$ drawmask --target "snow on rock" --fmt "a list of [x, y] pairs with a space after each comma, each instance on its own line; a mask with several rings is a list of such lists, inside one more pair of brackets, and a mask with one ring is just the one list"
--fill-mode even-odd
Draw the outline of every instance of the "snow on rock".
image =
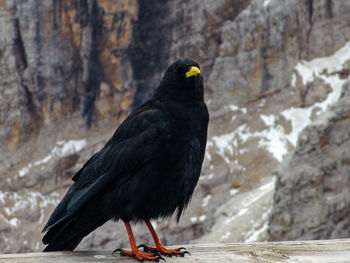
[[230, 190], [229, 189], [229, 194], [232, 196], [236, 195], [239, 191], [240, 190], [235, 188]]
[[191, 223], [196, 223], [198, 219], [198, 217], [194, 216], [195, 217], [190, 217], [189, 219]]
[[271, 0], [264, 0], [263, 5], [265, 7], [267, 7], [269, 5]]
[[[327, 97], [324, 101], [316, 103], [309, 107], [300, 108], [292, 107], [281, 112], [280, 113], [285, 119], [291, 121], [292, 131], [286, 135], [282, 126], [275, 126], [271, 121], [274, 117], [274, 115], [261, 115], [261, 116], [271, 133], [278, 137], [280, 149], [282, 156], [287, 152], [287, 146], [289, 141], [295, 148], [300, 132], [313, 121], [311, 118], [312, 112], [316, 109], [318, 109], [317, 116], [326, 111], [327, 107], [331, 106], [339, 100], [343, 84], [346, 82], [346, 79], [342, 79], [335, 73], [342, 70], [346, 61], [350, 60], [350, 42], [347, 42], [344, 47], [343, 47], [330, 56], [314, 59], [310, 61], [301, 61], [295, 66], [295, 70], [301, 78], [304, 85], [306, 85], [310, 82], [314, 82], [317, 77], [321, 79], [330, 86], [331, 90]], [[294, 73], [290, 84], [295, 87], [295, 75]], [[272, 141], [274, 136], [267, 139]], [[275, 158], [281, 162], [282, 158]]]
[[[259, 139], [258, 145], [259, 147], [267, 149], [278, 161], [282, 161], [283, 157], [287, 152], [287, 149], [285, 145], [284, 129], [281, 125], [277, 125], [274, 129], [272, 124], [265, 129], [260, 131], [251, 132], [249, 127], [244, 123], [231, 133], [226, 134], [219, 136], [213, 136], [208, 144], [208, 148], [215, 145], [218, 154], [224, 159], [227, 164], [231, 163], [229, 156], [238, 156], [247, 151], [243, 148], [239, 149], [238, 142], [242, 144], [246, 143], [249, 139], [254, 138]], [[269, 122], [275, 116], [271, 115], [261, 115], [264, 120]], [[236, 168], [244, 170], [244, 168], [237, 163], [239, 162], [234, 162]]]
[[226, 108], [232, 111], [236, 111], [240, 109], [237, 105], [233, 104], [227, 106], [224, 108]]
[[[339, 100], [343, 84], [346, 82], [346, 79], [342, 79], [335, 73], [341, 71], [346, 61], [350, 60], [350, 41], [345, 46], [334, 53], [333, 55], [321, 58], [317, 58], [310, 61], [301, 61], [295, 66], [295, 70], [301, 78], [304, 85], [315, 80], [315, 78], [320, 78], [326, 83], [330, 85], [331, 91], [324, 101], [316, 103], [309, 107], [300, 108], [294, 107], [284, 110], [280, 114], [287, 120], [291, 122], [292, 130], [290, 133], [286, 134], [282, 126], [273, 124], [274, 115], [261, 115], [260, 117], [265, 123], [269, 130], [267, 139], [271, 143], [266, 145], [269, 151], [273, 151], [272, 147], [279, 146], [279, 154], [273, 153], [274, 157], [281, 162], [283, 156], [287, 151], [288, 141], [295, 147], [300, 133], [304, 128], [310, 124], [312, 120], [311, 118], [312, 112], [316, 109], [318, 109], [317, 116], [326, 111], [327, 107], [331, 106]], [[296, 81], [294, 73], [290, 84], [294, 86]]]
[[[261, 183], [257, 188], [247, 192], [237, 194], [219, 208], [215, 213], [216, 221], [210, 232], [199, 239], [194, 241], [194, 243], [228, 242], [243, 242], [266, 241], [268, 221], [272, 210], [273, 198], [275, 188], [276, 178], [273, 176], [261, 179]], [[195, 223], [199, 218], [193, 218]]]
[[260, 134], [251, 132], [245, 123], [230, 133], [217, 136], [213, 136], [208, 142], [208, 148], [215, 147], [215, 151], [220, 155], [229, 166], [233, 166], [237, 169], [244, 170], [246, 168], [239, 165], [237, 159], [232, 163], [230, 156], [237, 156], [245, 152], [244, 149], [240, 149], [239, 144], [244, 144], [249, 138], [254, 137], [260, 136]]
[[[227, 164], [235, 168], [244, 170], [244, 167], [240, 166], [237, 160], [238, 156], [245, 152], [243, 144], [252, 138], [258, 139], [258, 146], [265, 149], [270, 152], [275, 159], [281, 162], [284, 156], [289, 150], [291, 145], [295, 147], [300, 133], [305, 127], [311, 123], [313, 112], [317, 116], [326, 111], [327, 107], [334, 104], [339, 100], [342, 86], [346, 81], [346, 79], [341, 79], [337, 73], [343, 69], [344, 63], [350, 60], [350, 42], [347, 42], [345, 46], [341, 48], [332, 55], [307, 61], [300, 61], [295, 67], [295, 71], [292, 76], [291, 83], [291, 87], [296, 85], [297, 74], [301, 79], [303, 84], [306, 85], [310, 82], [313, 82], [317, 78], [322, 80], [329, 85], [331, 90], [325, 100], [314, 104], [309, 107], [292, 107], [284, 110], [276, 114], [260, 114], [260, 119], [265, 123], [265, 128], [258, 131], [251, 131], [249, 127], [245, 124], [238, 126], [233, 132], [212, 137], [208, 142], [208, 149], [213, 148], [216, 153], [222, 157]], [[276, 122], [277, 117], [282, 117], [291, 123], [291, 131], [286, 132], [284, 127]], [[227, 106], [232, 110], [238, 110], [236, 105]], [[267, 5], [269, 1], [265, 1], [263, 5]]]
[[213, 173], [212, 173], [205, 175], [201, 175], [199, 179], [201, 181], [210, 180], [215, 177], [213, 176], [216, 174]]
[[35, 166], [39, 166], [47, 163], [54, 158], [61, 158], [68, 155], [73, 154], [80, 151], [85, 147], [87, 143], [86, 138], [85, 139], [80, 140], [58, 141], [54, 147], [48, 155], [41, 159], [32, 163], [30, 163], [25, 167], [19, 170], [18, 176], [20, 177], [24, 177], [29, 172], [31, 168]]
[[200, 217], [198, 218], [200, 222], [204, 222], [206, 218], [206, 215], [200, 215], [202, 216], [198, 216]]
[[18, 227], [20, 222], [21, 217], [25, 217], [24, 210], [27, 214], [30, 210], [33, 214], [37, 209], [40, 213], [39, 224], [43, 223], [44, 210], [47, 206], [52, 205], [54, 206], [58, 204], [59, 200], [59, 194], [55, 192], [48, 195], [43, 195], [39, 192], [31, 192], [25, 189], [21, 194], [14, 192], [0, 192], [2, 206], [0, 210], [0, 216], [5, 222], [14, 227]]
[[31, 162], [27, 167], [22, 168], [19, 172], [19, 177], [24, 177], [29, 171], [32, 166]]
[[201, 223], [205, 221], [207, 217], [207, 216], [203, 214], [204, 215], [201, 215], [197, 217], [198, 216], [190, 217], [189, 219], [192, 224], [199, 223], [199, 222]]
[[303, 60], [297, 64], [295, 68], [298, 73], [302, 78], [304, 85], [315, 80], [316, 77], [323, 78], [321, 79], [327, 80], [327, 78], [324, 74], [324, 70], [329, 74], [333, 72], [340, 71], [343, 67], [344, 63], [350, 60], [350, 40], [343, 47], [338, 50], [332, 55], [324, 57], [314, 59], [310, 61], [305, 61]]
[[286, 119], [291, 121], [292, 125], [292, 132], [285, 136], [295, 147], [299, 133], [311, 122], [311, 114], [314, 109], [319, 109], [317, 114], [319, 115], [326, 110], [329, 106], [334, 104], [339, 100], [342, 86], [346, 81], [346, 79], [342, 79], [335, 73], [342, 70], [344, 63], [350, 59], [350, 41], [345, 46], [334, 53], [333, 55], [308, 61], [301, 61], [296, 65], [295, 69], [301, 77], [302, 81], [304, 85], [315, 80], [315, 78], [319, 78], [331, 86], [331, 91], [325, 100], [305, 108], [292, 108], [285, 110], [281, 113]]
[[[41, 242], [32, 243], [27, 240], [39, 240], [43, 237], [41, 233], [38, 229], [38, 226], [42, 227], [46, 220], [45, 213], [49, 207], [51, 209], [57, 205], [60, 199], [59, 194], [55, 192], [45, 195], [39, 192], [31, 192], [24, 188], [20, 193], [7, 191], [7, 192], [0, 191], [0, 230], [2, 230], [0, 237], [1, 250], [7, 253], [13, 250], [11, 249], [17, 246], [28, 245], [38, 251], [41, 244]], [[22, 234], [14, 240], [13, 236], [13, 231], [20, 231]]]
[[262, 134], [262, 138], [259, 142], [259, 146], [261, 147], [265, 147], [274, 157], [276, 159], [280, 162], [283, 160], [283, 156], [288, 152], [287, 150], [285, 138], [284, 134], [284, 128], [280, 125], [276, 125], [275, 122], [275, 116], [273, 115], [265, 115], [261, 114], [260, 117], [264, 122], [267, 128], [260, 134]]
[[[261, 236], [266, 236], [266, 234], [268, 230], [269, 218], [271, 214], [272, 209], [272, 205], [270, 208], [265, 211], [259, 219], [255, 221], [252, 228], [246, 233], [245, 238], [245, 242], [253, 242], [262, 241], [261, 239]], [[268, 240], [263, 240], [263, 241], [267, 241]]]
[[207, 206], [209, 202], [212, 197], [210, 194], [208, 195], [207, 196], [203, 198], [202, 203], [202, 207], [206, 207]]

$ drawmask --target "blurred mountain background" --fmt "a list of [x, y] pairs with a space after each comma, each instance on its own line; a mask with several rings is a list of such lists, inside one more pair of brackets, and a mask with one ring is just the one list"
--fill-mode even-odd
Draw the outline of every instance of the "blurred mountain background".
[[[319, 239], [350, 237], [350, 1], [320, 0], [192, 0], [137, 0], [0, 0], [0, 253], [9, 253], [39, 251], [43, 248], [41, 230], [48, 217], [71, 183], [71, 177], [93, 153], [101, 148], [128, 113], [151, 96], [167, 65], [177, 58], [190, 57], [200, 62], [205, 81], [206, 101], [211, 115], [207, 151], [201, 177], [190, 206], [177, 225], [174, 219], [155, 221], [161, 238], [168, 244], [216, 242], [243, 242], [277, 240]], [[78, 249], [110, 250], [129, 245], [123, 224], [109, 222], [83, 240]], [[138, 243], [152, 241], [144, 225], [137, 225], [135, 230]]]

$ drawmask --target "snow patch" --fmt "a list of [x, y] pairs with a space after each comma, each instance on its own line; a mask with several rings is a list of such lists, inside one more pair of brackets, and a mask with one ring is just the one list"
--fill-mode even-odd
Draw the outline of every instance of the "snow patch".
[[262, 133], [264, 137], [265, 138], [259, 141], [259, 145], [260, 147], [264, 147], [272, 154], [274, 158], [280, 162], [282, 162], [283, 158], [284, 155], [288, 152], [284, 136], [284, 131], [283, 126], [279, 125], [274, 128], [270, 127]]
[[[219, 136], [213, 136], [212, 139], [211, 139], [217, 148], [219, 155], [223, 157], [226, 163], [230, 163], [230, 161], [226, 156], [225, 152], [228, 152], [228, 154], [233, 155], [234, 151], [233, 147], [230, 146], [230, 144], [234, 144], [235, 134], [236, 136], [235, 132], [227, 134], [226, 134]], [[207, 145], [210, 146], [210, 144]]]
[[296, 73], [294, 72], [292, 76], [291, 85], [293, 87], [297, 86], [296, 85], [296, 81], [297, 77], [296, 78]]
[[328, 73], [339, 71], [343, 68], [344, 63], [350, 59], [350, 40], [343, 47], [338, 50], [332, 55], [324, 57], [318, 58], [308, 61], [303, 60], [298, 63], [295, 68], [298, 73], [302, 78], [303, 84], [305, 85], [309, 82], [315, 81], [315, 78], [325, 78], [324, 72]]
[[265, 115], [261, 114], [260, 117], [263, 121], [264, 121], [265, 125], [269, 126], [273, 126], [275, 122], [275, 116], [273, 115]]
[[269, 4], [271, 0], [265, 0], [263, 4], [264, 7], [266, 8]]
[[267, 237], [267, 228], [268, 220], [271, 214], [271, 210], [273, 203], [273, 199], [276, 180], [275, 175], [267, 178], [262, 179], [258, 187], [250, 191], [238, 194], [219, 207], [216, 212], [216, 221], [213, 226], [211, 232], [195, 241], [197, 243], [232, 242], [243, 242], [255, 240], [258, 241], [265, 241]]
[[35, 213], [38, 209], [40, 212], [39, 224], [42, 224], [44, 219], [44, 214], [45, 208], [49, 205], [57, 205], [59, 201], [59, 193], [54, 192], [49, 195], [43, 195], [39, 192], [30, 192], [25, 190], [19, 194], [20, 193], [15, 192], [10, 192], [4, 193], [0, 192], [0, 196], [2, 197], [2, 202], [7, 205], [3, 208], [4, 214], [0, 213], [0, 217], [11, 227], [18, 227], [21, 221], [21, 217], [25, 217], [23, 210], [29, 213]]
[[190, 223], [195, 223], [198, 219], [198, 217], [191, 217], [188, 219], [192, 222]]
[[280, 125], [275, 125], [275, 118], [277, 118], [273, 115], [267, 115], [261, 114], [260, 117], [264, 122], [267, 127], [266, 130], [264, 130], [263, 134], [266, 140], [262, 140], [259, 142], [259, 146], [264, 147], [268, 148], [267, 149], [274, 157], [276, 159], [280, 162], [283, 160], [283, 156], [288, 152], [286, 146], [285, 135], [284, 128]]
[[[336, 103], [340, 98], [342, 86], [347, 81], [344, 79], [340, 79], [336, 73], [343, 68], [343, 64], [350, 59], [350, 41], [345, 46], [334, 53], [333, 55], [308, 61], [301, 61], [296, 65], [295, 70], [301, 77], [304, 85], [316, 79], [314, 78], [320, 78], [331, 87], [331, 91], [324, 101], [316, 103], [310, 107], [300, 108], [292, 107], [281, 112], [280, 113], [286, 120], [291, 122], [292, 130], [289, 134], [286, 134], [284, 128], [280, 125], [275, 123], [275, 115], [259, 115], [267, 127], [267, 129], [261, 132], [260, 136], [265, 137], [259, 142], [259, 146], [266, 147], [279, 162], [281, 162], [284, 156], [288, 151], [289, 142], [295, 147], [297, 143], [298, 137], [302, 130], [311, 123], [312, 112], [316, 109], [319, 109], [318, 115], [326, 111], [328, 107]], [[295, 86], [296, 82], [296, 77], [294, 72], [290, 85]], [[259, 136], [256, 132], [255, 136]]]
[[287, 120], [291, 121], [292, 130], [289, 134], [285, 134], [285, 138], [290, 141], [291, 144], [295, 147], [300, 133], [306, 126], [310, 124], [311, 120], [311, 114], [313, 107], [305, 108], [296, 108], [292, 107], [292, 108], [285, 110], [281, 113], [286, 119]]
[[24, 177], [29, 171], [32, 166], [31, 162], [29, 165], [29, 166], [22, 168], [19, 172], [19, 177]]
[[[277, 127], [273, 128], [274, 119], [274, 115], [262, 115], [265, 121], [269, 125], [266, 129], [259, 131], [251, 132], [249, 128], [246, 124], [239, 126], [236, 130], [231, 133], [212, 137], [213, 144], [217, 147], [217, 151], [220, 156], [224, 159], [226, 163], [230, 164], [229, 156], [237, 156], [242, 154], [248, 150], [243, 149], [239, 150], [238, 145], [238, 139], [242, 143], [246, 143], [249, 139], [254, 138], [259, 139], [258, 146], [261, 148], [266, 148], [278, 161], [282, 161], [283, 157], [287, 152], [286, 143], [284, 136], [284, 130], [282, 126], [278, 125]], [[236, 167], [241, 168], [237, 162], [235, 163]]]
[[212, 197], [210, 194], [208, 195], [207, 196], [203, 198], [202, 203], [202, 207], [206, 207], [207, 206], [209, 202]]
[[11, 226], [16, 227], [19, 225], [19, 219], [17, 218], [13, 218], [8, 221]]
[[214, 173], [211, 173], [207, 175], [202, 175], [200, 176], [200, 180], [210, 180], [214, 177]]
[[49, 154], [42, 159], [39, 160], [33, 163], [34, 164], [30, 163], [25, 167], [24, 167], [20, 170], [19, 171], [18, 176], [20, 177], [24, 177], [29, 172], [32, 167], [42, 165], [48, 163], [51, 159], [56, 158], [61, 158], [68, 155], [73, 154], [80, 151], [81, 150], [85, 147], [87, 143], [86, 139], [81, 140], [80, 140], [58, 141], [54, 147]]
[[239, 191], [239, 189], [230, 189], [229, 192], [230, 195], [232, 196], [236, 195]]
[[237, 105], [233, 104], [229, 105], [224, 107], [228, 109], [231, 111], [235, 111], [239, 110], [239, 107]]
[[189, 219], [191, 223], [195, 223], [199, 221], [200, 222], [204, 222], [206, 218], [206, 215], [202, 215], [198, 217], [195, 217], [197, 216], [191, 217]]
[[259, 238], [262, 234], [267, 232], [268, 226], [268, 219], [272, 210], [272, 205], [270, 208], [265, 211], [265, 213], [263, 213], [260, 219], [256, 221], [251, 230], [246, 233], [245, 243], [246, 242], [255, 242], [259, 241]]
[[238, 215], [238, 217], [243, 215], [247, 213], [248, 212], [248, 208], [244, 207], [240, 210], [239, 211], [236, 215], [237, 217]]
[[57, 146], [52, 150], [52, 154], [55, 154], [59, 156], [64, 156], [75, 153], [79, 151], [85, 147], [87, 143], [86, 139], [81, 139], [83, 140], [72, 140], [65, 142], [66, 141], [61, 141], [57, 142]]
[[4, 192], [0, 191], [0, 202], [4, 204], [5, 203], [5, 199], [6, 195]]
[[211, 154], [207, 151], [206, 150], [205, 155], [206, 157], [209, 162], [212, 160]]
[[[298, 137], [302, 130], [312, 122], [312, 114], [317, 110], [316, 114], [324, 113], [328, 107], [336, 103], [340, 98], [342, 86], [346, 81], [346, 79], [340, 79], [337, 73], [343, 68], [344, 63], [350, 59], [350, 40], [345, 46], [341, 48], [332, 55], [307, 61], [300, 61], [295, 67], [295, 71], [292, 76], [291, 81], [291, 86], [295, 86], [297, 75], [300, 76], [304, 85], [315, 80], [317, 78], [321, 79], [330, 86], [331, 90], [326, 99], [309, 107], [302, 108], [300, 107], [293, 107], [286, 109], [275, 115], [260, 114], [260, 118], [265, 124], [266, 128], [260, 131], [252, 132], [246, 124], [239, 126], [232, 132], [218, 136], [213, 136], [208, 143], [208, 148], [213, 147], [219, 156], [220, 155], [228, 165], [237, 169], [245, 170], [238, 162], [238, 157], [248, 150], [241, 145], [253, 138], [258, 139], [258, 146], [265, 149], [270, 152], [277, 161], [281, 162], [288, 151], [290, 146], [296, 146]], [[291, 132], [286, 133], [284, 127], [275, 121], [278, 115], [283, 117], [291, 123]], [[237, 110], [237, 105], [226, 106], [233, 110]], [[246, 108], [239, 109], [246, 115]], [[264, 6], [270, 3], [265, 1]]]
[[206, 219], [206, 215], [202, 215], [198, 218], [200, 222], [202, 222]]
[[[291, 121], [292, 127], [292, 132], [285, 137], [295, 146], [300, 132], [308, 125], [311, 123], [311, 114], [314, 109], [320, 109], [319, 114], [325, 111], [329, 106], [334, 104], [339, 100], [343, 84], [346, 82], [346, 79], [340, 79], [336, 73], [342, 69], [345, 62], [350, 60], [350, 41], [332, 55], [326, 57], [318, 58], [308, 61], [300, 61], [295, 67], [296, 71], [300, 76], [304, 85], [307, 85], [307, 83], [312, 82], [317, 78], [321, 79], [330, 86], [332, 90], [324, 101], [315, 104], [309, 107], [303, 108], [297, 108], [293, 107], [283, 111], [281, 113], [286, 119]], [[292, 77], [292, 86], [294, 82]]]
[[4, 222], [11, 227], [16, 227], [18, 226], [20, 222], [18, 218], [13, 218], [9, 219], [2, 214], [0, 212], [0, 220], [1, 218], [3, 222]]
[[[235, 130], [231, 133], [225, 134], [218, 136], [213, 136], [209, 142], [208, 143], [208, 148], [211, 147], [215, 146], [216, 147], [216, 151], [224, 160], [227, 164], [232, 165], [232, 163], [229, 157], [232, 156], [237, 156], [243, 152], [239, 151], [238, 142], [239, 139], [242, 143], [244, 143], [253, 135], [249, 133], [247, 126], [245, 124], [240, 126]], [[236, 168], [244, 170], [244, 167], [241, 167], [238, 163], [237, 159], [236, 159], [233, 164]]]

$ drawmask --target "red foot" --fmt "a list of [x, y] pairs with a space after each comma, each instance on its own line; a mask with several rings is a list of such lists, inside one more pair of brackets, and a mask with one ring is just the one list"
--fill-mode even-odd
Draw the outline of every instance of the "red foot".
[[142, 252], [138, 250], [136, 251], [135, 252], [121, 249], [116, 249], [113, 253], [114, 255], [114, 253], [119, 251], [121, 256], [127, 256], [134, 257], [140, 261], [140, 262], [144, 262], [145, 260], [159, 262], [159, 260], [164, 260], [164, 261], [166, 260], [159, 255], [160, 254], [148, 253]]
[[162, 245], [160, 244], [159, 246], [155, 247], [154, 247], [147, 245], [141, 244], [143, 245], [139, 245], [138, 248], [142, 247], [145, 252], [161, 253], [163, 255], [172, 257], [173, 256], [179, 256], [184, 257], [185, 254], [191, 254], [183, 247], [182, 247], [174, 249], [168, 249]]

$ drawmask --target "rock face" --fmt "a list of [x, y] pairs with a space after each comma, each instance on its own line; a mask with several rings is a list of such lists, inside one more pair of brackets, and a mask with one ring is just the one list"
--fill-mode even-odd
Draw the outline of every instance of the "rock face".
[[[169, 219], [156, 222], [161, 238], [167, 243], [176, 244], [199, 240], [214, 239], [217, 231], [217, 240], [232, 241], [253, 240], [250, 230], [265, 232], [268, 216], [263, 218], [255, 211], [243, 219], [257, 221], [247, 233], [237, 237], [225, 234], [235, 228], [218, 229], [220, 221], [240, 214], [236, 207], [250, 195], [243, 192], [241, 197], [229, 193], [253, 191], [260, 179], [268, 176], [296, 146], [299, 132], [339, 100], [342, 85], [348, 77], [349, 69], [350, 5], [349, 1], [277, 0], [196, 0], [192, 1], [176, 0], [161, 1], [145, 0], [84, 0], [76, 1], [60, 0], [26, 1], [0, 0], [0, 252], [38, 251], [42, 249], [40, 230], [55, 206], [71, 183], [71, 177], [92, 154], [101, 148], [127, 113], [151, 96], [166, 66], [178, 57], [191, 57], [199, 61], [206, 81], [206, 100], [211, 116], [207, 151], [202, 175], [190, 206], [178, 225]], [[128, 241], [122, 225], [109, 222], [82, 242], [78, 249], [114, 249], [120, 246], [127, 246]], [[144, 227], [138, 225], [135, 230], [139, 242], [147, 242], [151, 238]], [[271, 204], [272, 190], [261, 200], [261, 204]], [[257, 241], [266, 239], [266, 234], [256, 235]], [[243, 220], [232, 220], [238, 224]]]
[[[132, 40], [132, 23], [137, 17], [137, 1], [98, 1], [94, 0], [78, 1], [0, 1], [0, 112], [0, 138], [1, 216], [0, 250], [4, 252], [32, 251], [39, 249], [41, 235], [38, 231], [46, 219], [47, 209], [51, 210], [70, 182], [70, 177], [77, 169], [90, 155], [99, 148], [108, 135], [102, 134], [111, 131], [130, 108], [134, 91], [131, 62], [119, 52], [127, 48]], [[91, 135], [100, 127], [107, 127], [102, 133]], [[87, 156], [82, 151], [83, 147], [87, 152]], [[86, 137], [90, 143], [86, 147]]]
[[301, 133], [298, 144], [295, 150], [277, 171], [277, 186], [274, 199], [275, 203], [269, 229], [271, 240], [297, 240], [337, 238], [350, 237], [350, 197], [349, 193], [350, 185], [349, 177], [350, 171], [350, 135], [349, 131], [350, 123], [350, 83], [346, 83], [340, 100]]
[[210, 233], [205, 235], [198, 239], [193, 241], [193, 243], [226, 243], [228, 239], [231, 243], [233, 239], [236, 242], [252, 242], [256, 241], [267, 240], [268, 236], [268, 220], [270, 217], [272, 211], [273, 199], [276, 178], [272, 176], [263, 179], [259, 185], [254, 189], [243, 193], [237, 194], [238, 191], [230, 191], [232, 198], [217, 209], [214, 214], [215, 222], [211, 229]]
[[[38, 135], [41, 127], [49, 125], [58, 120], [72, 115], [76, 112], [80, 112], [85, 122], [85, 126], [89, 127], [100, 119], [118, 115], [123, 110], [129, 109], [131, 101], [123, 98], [131, 91], [129, 83], [131, 81], [130, 62], [124, 61], [119, 51], [129, 46], [132, 38], [131, 33], [132, 21], [137, 15], [136, 2], [130, 1], [112, 4], [107, 1], [93, 1], [45, 1], [41, 3], [34, 1], [2, 1], [1, 8], [2, 16], [2, 47], [4, 65], [1, 69], [8, 69], [1, 74], [7, 78], [2, 78], [2, 88], [19, 92], [17, 101], [7, 106], [5, 111], [9, 113], [0, 123], [4, 127], [1, 139], [10, 151], [17, 148], [31, 137]], [[4, 97], [2, 105], [7, 104], [10, 99]]]

